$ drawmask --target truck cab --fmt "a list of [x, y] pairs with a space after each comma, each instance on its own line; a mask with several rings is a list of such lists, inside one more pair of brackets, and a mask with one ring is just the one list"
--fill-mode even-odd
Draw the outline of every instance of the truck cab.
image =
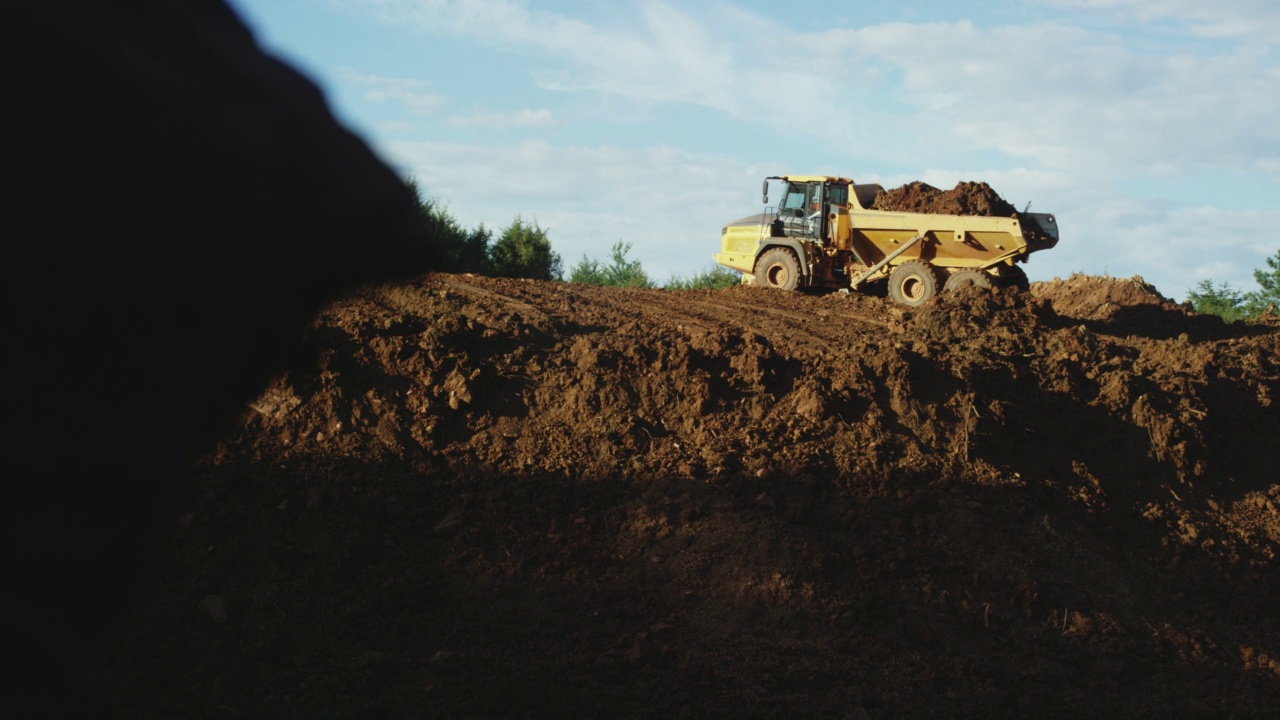
[[[824, 236], [826, 214], [823, 210], [835, 194], [842, 198], [841, 203], [847, 202], [847, 186], [833, 185], [819, 181], [787, 181], [783, 189], [783, 195], [777, 207], [777, 216], [770, 234], [775, 237], [799, 237], [817, 240]], [[836, 193], [831, 192], [836, 188], [840, 188], [840, 192]]]
[[[850, 179], [827, 176], [774, 176], [765, 179], [762, 191], [765, 212], [738, 220], [723, 227], [721, 252], [713, 257], [720, 264], [740, 271], [758, 284], [791, 289], [829, 282], [832, 269], [842, 267], [830, 261], [836, 251], [849, 249], [849, 218], [851, 189], [856, 187]], [[777, 205], [770, 205], [771, 189], [777, 199]]]

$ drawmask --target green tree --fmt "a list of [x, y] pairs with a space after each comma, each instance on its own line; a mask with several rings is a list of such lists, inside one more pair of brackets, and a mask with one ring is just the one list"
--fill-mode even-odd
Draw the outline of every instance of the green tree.
[[742, 276], [739, 272], [718, 265], [687, 278], [675, 276], [665, 285], [666, 289], [676, 290], [693, 289], [702, 289], [715, 290], [726, 289], [740, 284]]
[[547, 231], [534, 222], [528, 224], [518, 215], [513, 221], [490, 246], [489, 257], [492, 274], [498, 276], [550, 280], [559, 280], [563, 274], [561, 257], [552, 250]]
[[595, 260], [587, 258], [585, 253], [581, 261], [570, 269], [568, 281], [574, 283], [603, 286], [608, 284], [602, 264]]
[[1225, 283], [1220, 283], [1217, 287], [1210, 279], [1204, 279], [1197, 284], [1196, 289], [1188, 291], [1188, 299], [1196, 311], [1201, 313], [1219, 315], [1225, 322], [1233, 322], [1244, 319], [1247, 315], [1242, 294]]
[[1277, 250], [1275, 256], [1264, 259], [1269, 270], [1257, 269], [1253, 272], [1255, 280], [1262, 289], [1248, 293], [1244, 297], [1244, 306], [1247, 313], [1251, 316], [1270, 310], [1280, 310], [1280, 250]]
[[605, 265], [584, 255], [581, 261], [570, 270], [569, 282], [606, 286], [650, 288], [655, 286], [643, 269], [640, 260], [629, 260], [627, 257], [633, 245], [620, 240], [611, 247], [611, 264]]
[[448, 210], [441, 198], [424, 196], [420, 186], [414, 178], [407, 178], [406, 183], [417, 199], [419, 208], [431, 229], [436, 260], [435, 269], [444, 272], [466, 272], [487, 273], [489, 268], [489, 245], [492, 234], [482, 225], [469, 233]]
[[492, 275], [492, 265], [490, 257], [491, 247], [493, 243], [492, 232], [482, 223], [469, 233], [464, 241], [458, 248], [456, 259], [459, 272], [468, 272], [486, 275]]
[[1253, 275], [1261, 289], [1245, 293], [1235, 290], [1224, 282], [1215, 286], [1211, 279], [1200, 280], [1195, 289], [1188, 291], [1188, 299], [1195, 310], [1202, 313], [1218, 315], [1228, 322], [1247, 319], [1270, 310], [1280, 309], [1280, 250], [1273, 257], [1265, 258], [1267, 269], [1255, 269]]

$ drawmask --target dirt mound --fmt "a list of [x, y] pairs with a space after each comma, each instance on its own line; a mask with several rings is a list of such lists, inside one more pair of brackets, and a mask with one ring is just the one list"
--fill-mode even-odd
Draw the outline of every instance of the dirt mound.
[[960, 182], [951, 190], [943, 191], [924, 182], [914, 181], [902, 186], [880, 193], [873, 202], [872, 209], [899, 212], [1009, 217], [1016, 216], [1016, 208], [1002, 198], [986, 182]]
[[1066, 280], [1057, 279], [1037, 284], [1032, 288], [1034, 296], [1048, 299], [1059, 314], [1084, 319], [1103, 319], [1113, 316], [1119, 308], [1141, 305], [1154, 305], [1167, 308], [1174, 304], [1140, 276], [1121, 279], [1074, 274]]
[[[1178, 304], [1163, 295], [1140, 276], [1122, 279], [1074, 274], [1065, 280], [1060, 279], [1034, 284], [1031, 289], [1033, 296], [1048, 301], [1056, 312], [1064, 317], [1079, 320], [1092, 330], [1103, 334], [1150, 337], [1164, 339], [1177, 338], [1202, 340], [1224, 338], [1241, 331], [1238, 327], [1229, 329], [1217, 316], [1195, 314], [1188, 303]], [[1274, 323], [1266, 316], [1255, 320], [1254, 327], [1260, 329]]]
[[[115, 706], [146, 716], [655, 717], [1214, 716], [1271, 717], [1280, 709], [1280, 498], [1273, 444], [1280, 435], [1280, 326], [1223, 323], [1196, 315], [1132, 281], [1080, 277], [1033, 286], [1033, 291], [963, 289], [915, 311], [861, 294], [808, 295], [745, 287], [717, 292], [608, 289], [570, 284], [437, 275], [355, 294], [326, 308], [312, 328], [307, 362], [278, 377], [198, 470], [201, 499], [178, 533], [172, 567], [114, 644], [113, 670], [96, 680]], [[1121, 311], [1145, 306], [1162, 314], [1138, 323]]]

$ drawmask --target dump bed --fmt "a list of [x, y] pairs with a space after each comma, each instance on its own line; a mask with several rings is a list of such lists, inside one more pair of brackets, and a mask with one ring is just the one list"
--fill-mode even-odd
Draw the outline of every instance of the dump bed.
[[1019, 259], [1035, 251], [1051, 248], [1058, 242], [1058, 229], [1053, 215], [1042, 213], [1016, 213], [1010, 217], [894, 212], [866, 208], [882, 190], [878, 185], [856, 185], [850, 195], [847, 212], [836, 211], [836, 247], [850, 250], [864, 266], [871, 267], [913, 238], [920, 238], [894, 260], [895, 265], [913, 259], [923, 259], [940, 268], [985, 268]]

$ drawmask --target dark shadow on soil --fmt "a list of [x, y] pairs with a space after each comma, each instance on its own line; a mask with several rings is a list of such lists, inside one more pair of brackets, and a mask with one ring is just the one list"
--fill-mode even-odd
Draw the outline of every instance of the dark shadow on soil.
[[1219, 316], [1193, 313], [1179, 309], [1148, 304], [1119, 307], [1108, 319], [1100, 320], [1069, 321], [1067, 325], [1081, 324], [1095, 333], [1123, 338], [1133, 336], [1157, 340], [1167, 340], [1185, 335], [1191, 342], [1197, 342], [1261, 336], [1277, 332], [1277, 328], [1243, 322], [1225, 323]]
[[[481, 468], [335, 465], [273, 468], [236, 464], [210, 468], [199, 482], [206, 494], [191, 524], [178, 535], [171, 567], [113, 643], [113, 661], [96, 679], [112, 711], [155, 716], [222, 717], [229, 712], [248, 716], [543, 717], [764, 717], [841, 716], [863, 709], [873, 718], [992, 714], [1182, 716], [1227, 712], [1251, 718], [1280, 705], [1280, 687], [1264, 675], [1240, 669], [1232, 648], [1275, 624], [1263, 599], [1276, 596], [1275, 578], [1257, 580], [1233, 617], [1207, 615], [1238, 588], [1223, 582], [1237, 571], [1216, 557], [1149, 545], [1086, 519], [1064, 485], [978, 484], [962, 468], [825, 482], [806, 475], [733, 476], [716, 483], [677, 477], [589, 477], [493, 475]], [[225, 620], [210, 611], [209, 597], [220, 598]]]

